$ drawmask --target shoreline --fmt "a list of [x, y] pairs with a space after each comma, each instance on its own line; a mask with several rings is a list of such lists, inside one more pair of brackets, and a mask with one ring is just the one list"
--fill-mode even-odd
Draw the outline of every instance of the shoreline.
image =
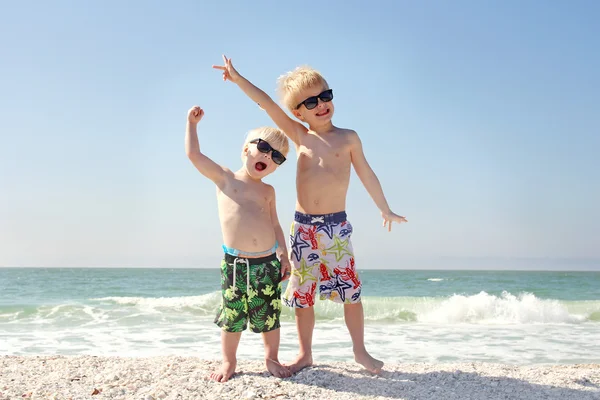
[[36, 399], [144, 399], [148, 400], [169, 399], [295, 399], [299, 400], [320, 399], [334, 400], [341, 399], [412, 399], [546, 399], [575, 400], [600, 399], [600, 364], [536, 365], [514, 365], [473, 362], [389, 364], [379, 376], [372, 375], [354, 363], [321, 362], [301, 371], [292, 377], [285, 379], [274, 378], [267, 373], [261, 361], [238, 360], [237, 374], [228, 383], [219, 383], [206, 380], [206, 376], [220, 365], [220, 360], [206, 360], [195, 357], [158, 356], [144, 358], [87, 356], [13, 356], [1, 355], [0, 360], [0, 400], [31, 398]]

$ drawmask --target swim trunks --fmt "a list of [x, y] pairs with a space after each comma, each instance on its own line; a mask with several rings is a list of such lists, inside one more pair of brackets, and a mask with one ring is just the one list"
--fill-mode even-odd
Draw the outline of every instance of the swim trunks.
[[361, 291], [362, 285], [355, 267], [354, 255], [351, 242], [352, 226], [347, 220], [345, 212], [321, 215], [310, 215], [296, 212], [295, 220], [292, 224], [290, 240], [291, 252], [292, 273], [283, 300], [287, 306], [297, 308], [306, 308], [314, 305], [316, 289], [318, 285], [321, 300], [328, 299], [338, 303], [351, 304], [360, 302]]
[[249, 258], [237, 257], [226, 253], [221, 263], [221, 278], [222, 298], [221, 305], [214, 322], [226, 332], [242, 332], [248, 325], [251, 331], [258, 333], [271, 331], [280, 327], [281, 299], [281, 265], [275, 253], [265, 257], [257, 258]]

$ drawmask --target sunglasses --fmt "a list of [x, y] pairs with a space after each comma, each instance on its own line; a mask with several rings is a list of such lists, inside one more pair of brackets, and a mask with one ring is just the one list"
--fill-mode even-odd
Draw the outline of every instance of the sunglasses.
[[323, 102], [330, 102], [333, 98], [333, 91], [331, 88], [320, 93], [319, 95], [310, 97], [306, 99], [297, 105], [295, 109], [299, 109], [303, 104], [307, 110], [311, 110], [315, 108], [318, 104], [319, 98]]
[[272, 151], [271, 158], [275, 164], [280, 165], [285, 161], [286, 161], [286, 157], [280, 152], [272, 148], [269, 143], [259, 138], [253, 140], [249, 143], [257, 143], [257, 149], [262, 153], [268, 153]]

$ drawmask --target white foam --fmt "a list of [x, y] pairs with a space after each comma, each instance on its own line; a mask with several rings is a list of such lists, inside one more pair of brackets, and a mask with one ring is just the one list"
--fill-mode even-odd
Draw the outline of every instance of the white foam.
[[504, 291], [501, 296], [494, 296], [483, 291], [478, 294], [469, 296], [455, 294], [432, 309], [418, 314], [417, 319], [422, 322], [451, 323], [503, 324], [510, 323], [579, 323], [585, 321], [585, 316], [573, 314], [558, 300], [551, 300], [540, 299], [529, 293], [523, 293], [516, 296]]

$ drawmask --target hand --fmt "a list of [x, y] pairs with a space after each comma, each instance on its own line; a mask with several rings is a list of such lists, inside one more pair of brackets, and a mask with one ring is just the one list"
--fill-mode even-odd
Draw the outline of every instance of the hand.
[[188, 121], [191, 123], [196, 124], [202, 119], [204, 115], [204, 111], [198, 106], [193, 106], [188, 112]]
[[290, 265], [289, 260], [280, 260], [282, 278], [281, 280], [282, 282], [290, 278], [291, 274], [291, 269]]
[[241, 76], [233, 66], [231, 60], [224, 55], [223, 54], [224, 66], [213, 65], [212, 67], [215, 69], [222, 70], [223, 81], [229, 80], [235, 83], [238, 81]]
[[381, 214], [383, 219], [383, 225], [385, 228], [387, 224], [388, 226], [388, 230], [390, 233], [392, 226], [392, 222], [402, 223], [406, 223], [408, 221], [407, 220], [404, 216], [400, 216], [390, 211], [386, 212], [382, 212]]

